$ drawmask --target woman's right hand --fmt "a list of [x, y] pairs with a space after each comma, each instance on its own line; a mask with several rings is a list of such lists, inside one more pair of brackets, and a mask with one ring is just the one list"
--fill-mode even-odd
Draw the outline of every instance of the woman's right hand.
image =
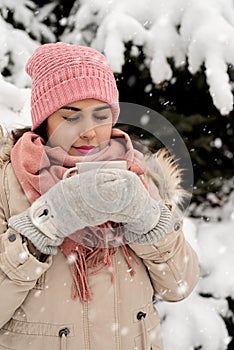
[[104, 207], [106, 202], [101, 196], [94, 192], [97, 188], [95, 183], [96, 179], [96, 171], [89, 171], [79, 175], [75, 175], [69, 178], [62, 180], [53, 186], [50, 190], [34, 201], [30, 208], [20, 214], [12, 216], [9, 220], [9, 226], [28, 238], [39, 251], [47, 255], [56, 254], [56, 247], [60, 245], [65, 237], [70, 235], [76, 231], [88, 226], [95, 226], [108, 221], [109, 216]]

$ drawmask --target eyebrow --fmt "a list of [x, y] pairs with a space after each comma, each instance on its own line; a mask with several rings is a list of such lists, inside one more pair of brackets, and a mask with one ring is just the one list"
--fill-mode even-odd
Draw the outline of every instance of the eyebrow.
[[[82, 109], [76, 107], [70, 106], [63, 106], [59, 109], [63, 109], [75, 111], [82, 111]], [[94, 108], [94, 111], [98, 111], [106, 109], [109, 109], [110, 107], [111, 106], [107, 104], [107, 105], [102, 106]]]

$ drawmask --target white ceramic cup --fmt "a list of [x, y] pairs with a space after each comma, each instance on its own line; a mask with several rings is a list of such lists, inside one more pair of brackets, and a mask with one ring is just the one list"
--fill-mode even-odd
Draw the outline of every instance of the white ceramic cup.
[[104, 168], [105, 169], [113, 169], [117, 168], [120, 169], [127, 170], [127, 162], [124, 160], [118, 160], [116, 161], [108, 161], [90, 162], [86, 162], [76, 163], [76, 165], [74, 167], [70, 168], [64, 173], [63, 178], [64, 179], [68, 177], [70, 173], [74, 172], [79, 173], [85, 172], [91, 170], [96, 169], [96, 170]]

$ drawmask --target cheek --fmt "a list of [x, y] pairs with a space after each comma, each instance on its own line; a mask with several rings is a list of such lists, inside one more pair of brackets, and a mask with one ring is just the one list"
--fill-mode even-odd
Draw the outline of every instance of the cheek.
[[109, 124], [107, 125], [106, 125], [102, 127], [98, 128], [98, 139], [100, 143], [107, 141], [109, 141], [111, 137], [112, 125], [113, 124]]
[[61, 146], [64, 150], [68, 151], [71, 146], [75, 141], [77, 138], [77, 131], [76, 129], [71, 127], [72, 126], [67, 126], [63, 123], [58, 126], [52, 130], [48, 129], [48, 141], [51, 147]]

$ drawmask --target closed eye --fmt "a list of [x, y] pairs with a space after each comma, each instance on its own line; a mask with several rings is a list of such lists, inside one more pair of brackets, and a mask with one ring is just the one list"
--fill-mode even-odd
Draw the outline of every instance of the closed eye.
[[95, 116], [95, 119], [100, 120], [104, 120], [108, 119], [109, 116]]
[[77, 121], [80, 117], [81, 116], [68, 117], [64, 117], [63, 115], [63, 119], [69, 122]]

